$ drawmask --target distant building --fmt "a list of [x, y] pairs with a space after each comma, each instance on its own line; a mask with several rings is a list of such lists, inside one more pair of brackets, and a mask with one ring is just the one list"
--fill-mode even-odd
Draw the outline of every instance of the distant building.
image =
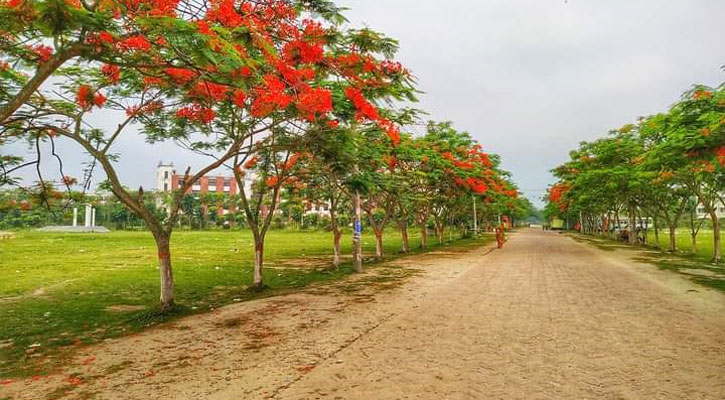
[[[710, 218], [710, 215], [702, 204], [698, 203], [696, 212], [699, 219]], [[716, 204], [717, 210], [716, 215], [717, 213], [718, 218], [725, 218], [725, 204], [721, 201], [717, 201]], [[725, 194], [721, 194], [721, 197], [725, 197]]]
[[[187, 190], [187, 194], [201, 195], [202, 194], [215, 193], [230, 196], [235, 196], [240, 193], [236, 179], [232, 176], [227, 176], [218, 175], [214, 176], [204, 176], [197, 181]], [[181, 188], [184, 184], [185, 175], [177, 173], [173, 163], [166, 163], [160, 162], [157, 166], [156, 181], [156, 189], [158, 193], [170, 193]], [[247, 196], [252, 196], [253, 190], [252, 186], [256, 178], [254, 173], [248, 172], [243, 179], [244, 189]], [[235, 207], [233, 204], [226, 208], [219, 204], [217, 214], [220, 216], [235, 212]], [[266, 216], [268, 206], [262, 205], [262, 216]], [[276, 213], [281, 213], [281, 209], [277, 209]], [[157, 206], [161, 206], [159, 198]], [[189, 174], [193, 175], [193, 171]]]
[[[216, 176], [204, 176], [197, 181], [187, 190], [187, 194], [191, 194], [198, 195], [212, 193], [234, 196], [239, 193], [237, 183], [234, 177], [218, 175]], [[167, 164], [160, 161], [157, 166], [156, 181], [156, 189], [158, 193], [171, 193], [174, 191], [179, 190], [184, 183], [185, 176], [177, 173], [173, 163]], [[227, 208], [223, 207], [223, 204], [219, 204], [217, 215], [222, 216], [234, 212], [235, 208], [232, 204]], [[244, 182], [247, 193], [251, 191], [252, 178], [246, 178]], [[157, 200], [160, 204], [161, 199]]]
[[[217, 175], [215, 176], [205, 176], [201, 178], [190, 187], [187, 192], [196, 194], [215, 193], [226, 194], [232, 196], [239, 193], [235, 177]], [[160, 162], [157, 167], [157, 178], [156, 191], [163, 193], [170, 193], [181, 188], [184, 183], [185, 176], [177, 173], [173, 163], [167, 164]], [[252, 185], [254, 177], [250, 174], [244, 178], [245, 191], [250, 194]]]
[[304, 214], [307, 215], [316, 214], [321, 217], [330, 217], [330, 205], [329, 201], [321, 201], [317, 202], [309, 201], [303, 201]]

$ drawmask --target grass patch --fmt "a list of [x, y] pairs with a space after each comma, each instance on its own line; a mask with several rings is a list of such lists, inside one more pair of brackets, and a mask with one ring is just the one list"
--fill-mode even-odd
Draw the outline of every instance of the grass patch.
[[[589, 236], [578, 234], [570, 234], [576, 242], [591, 244], [602, 250], [609, 251], [632, 251], [638, 254], [632, 259], [638, 262], [651, 264], [662, 270], [671, 271], [683, 275], [695, 283], [725, 292], [725, 264], [721, 263], [717, 264], [712, 263], [712, 232], [702, 232], [698, 245], [698, 253], [685, 252], [669, 253], [661, 250], [667, 248], [669, 241], [668, 236], [660, 237], [662, 242], [660, 249], [654, 246], [654, 235], [648, 238], [651, 244], [646, 246], [632, 246], [606, 238]], [[701, 246], [703, 239], [710, 237], [710, 246]], [[678, 247], [682, 239], [680, 234], [678, 238]], [[647, 248], [647, 252], [640, 251]], [[684, 239], [689, 240], [689, 236]]]
[[[713, 256], [714, 243], [712, 230], [701, 230], [697, 236], [697, 250], [695, 254], [700, 258], [707, 260], [711, 260]], [[678, 229], [676, 232], [676, 244], [678, 252], [688, 254], [693, 254], [692, 249], [692, 243], [690, 231], [687, 229]], [[659, 232], [659, 247], [666, 250], [669, 246], [669, 231], [665, 229]], [[653, 230], [648, 232], [647, 243], [654, 247], [656, 242]]]
[[[319, 258], [332, 255], [332, 237], [330, 233], [319, 231], [270, 231], [265, 246], [265, 279], [268, 289], [260, 293], [248, 289], [252, 282], [253, 240], [251, 233], [244, 231], [176, 232], [172, 238], [172, 258], [176, 287], [177, 309], [170, 313], [158, 312], [159, 279], [153, 239], [148, 232], [115, 232], [103, 235], [51, 233], [23, 231], [15, 233], [14, 239], [0, 241], [0, 274], [5, 277], [0, 284], [0, 377], [17, 377], [47, 374], [74, 352], [77, 347], [140, 331], [148, 327], [187, 315], [204, 312], [228, 304], [277, 294], [307, 286], [313, 283], [337, 280], [354, 272], [349, 263], [336, 270], [320, 267]], [[385, 251], [391, 257], [397, 257], [401, 244], [401, 237], [393, 231], [386, 234]], [[284, 259], [316, 258], [311, 268], [285, 268]], [[372, 235], [363, 235], [363, 242], [367, 260], [374, 252], [375, 243]], [[484, 240], [465, 239], [445, 248], [466, 247], [482, 244]], [[343, 240], [342, 251], [348, 255], [352, 248], [351, 240]], [[414, 234], [410, 237], [412, 249], [418, 248], [420, 237]], [[438, 247], [432, 239], [431, 251]]]

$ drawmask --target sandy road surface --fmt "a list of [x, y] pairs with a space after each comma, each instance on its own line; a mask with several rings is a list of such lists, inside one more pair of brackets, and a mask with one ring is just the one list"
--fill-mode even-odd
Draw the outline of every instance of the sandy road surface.
[[[487, 254], [486, 248], [464, 253], [440, 253], [408, 258], [368, 275], [298, 294], [231, 306], [206, 315], [185, 319], [165, 327], [84, 350], [63, 373], [48, 380], [16, 382], [3, 388], [15, 399], [39, 398], [67, 386], [64, 398], [125, 399], [169, 398], [176, 399], [584, 399], [725, 399], [725, 296], [693, 284], [679, 276], [628, 260], [626, 255], [596, 249], [552, 232], [525, 230], [515, 235], [504, 250]], [[68, 374], [81, 373], [84, 383], [73, 387], [66, 384]]]

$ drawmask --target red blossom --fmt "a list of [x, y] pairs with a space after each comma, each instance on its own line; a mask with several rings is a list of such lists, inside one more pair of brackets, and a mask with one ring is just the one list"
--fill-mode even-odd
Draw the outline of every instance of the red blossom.
[[115, 65], [107, 64], [101, 68], [101, 71], [106, 78], [114, 84], [119, 82], [121, 75], [121, 71], [119, 67]]
[[108, 44], [113, 44], [115, 40], [115, 39], [112, 34], [109, 33], [109, 32], [103, 31], [98, 34], [98, 38], [100, 42]]
[[117, 43], [117, 47], [122, 51], [147, 51], [151, 49], [151, 45], [147, 38], [141, 35], [135, 35], [122, 40]]
[[718, 158], [718, 162], [720, 166], [725, 166], [725, 146], [721, 146], [715, 150], [715, 153]]
[[704, 90], [699, 90], [695, 92], [693, 96], [696, 100], [708, 99], [708, 98], [712, 97], [712, 92]]
[[196, 76], [196, 72], [192, 70], [183, 68], [167, 68], [163, 71], [176, 83], [182, 85], [187, 83], [193, 80]]
[[207, 124], [214, 120], [216, 113], [212, 109], [202, 106], [195, 102], [192, 106], [185, 107], [178, 110], [176, 114], [178, 118], [187, 120], [193, 122], [197, 122]]
[[255, 155], [250, 159], [245, 162], [244, 167], [246, 169], [250, 169], [255, 168], [258, 162], [258, 156]]
[[267, 177], [265, 184], [269, 187], [273, 187], [277, 185], [279, 181], [279, 179], [277, 176], [273, 176], [268, 178]]
[[190, 97], [194, 97], [209, 101], [216, 101], [216, 102], [224, 100], [229, 89], [227, 86], [206, 81], [202, 81], [197, 83], [189, 92], [188, 94]]
[[346, 97], [352, 101], [357, 111], [356, 118], [360, 120], [364, 118], [363, 117], [373, 121], [376, 121], [380, 119], [379, 113], [376, 107], [371, 104], [364, 96], [360, 90], [355, 88], [347, 88], [345, 91]]
[[107, 99], [104, 95], [99, 92], [94, 95], [93, 100], [93, 104], [98, 107], [102, 107], [106, 103]]
[[297, 103], [297, 107], [302, 114], [310, 121], [315, 121], [317, 114], [325, 114], [333, 110], [332, 94], [329, 90], [321, 88], [315, 88], [313, 89], [308, 89], [301, 94]]
[[244, 21], [241, 16], [237, 13], [234, 0], [216, 0], [218, 1], [212, 2], [213, 8], [207, 12], [207, 19], [213, 22], [217, 22], [228, 27], [237, 27], [243, 24]]
[[83, 109], [91, 109], [93, 102], [93, 92], [92, 88], [88, 85], [81, 85], [78, 89], [76, 95], [76, 103]]
[[234, 104], [242, 109], [245, 105], [246, 95], [243, 91], [238, 89], [234, 92], [233, 99]]
[[39, 44], [30, 48], [35, 54], [38, 61], [43, 62], [47, 62], [52, 57], [54, 50], [52, 47], [46, 45]]
[[252, 104], [251, 112], [254, 117], [265, 117], [277, 110], [286, 108], [291, 104], [293, 97], [286, 93], [286, 85], [276, 76], [272, 75], [268, 75], [264, 77], [265, 84], [261, 87], [255, 89], [254, 94], [255, 98]]

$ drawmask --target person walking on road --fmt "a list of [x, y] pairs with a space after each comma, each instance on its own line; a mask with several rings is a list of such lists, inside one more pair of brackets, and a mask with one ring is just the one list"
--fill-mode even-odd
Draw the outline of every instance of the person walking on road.
[[497, 244], [499, 249], [503, 248], [504, 243], [506, 242], [505, 231], [503, 224], [500, 224], [496, 229], [496, 238]]

